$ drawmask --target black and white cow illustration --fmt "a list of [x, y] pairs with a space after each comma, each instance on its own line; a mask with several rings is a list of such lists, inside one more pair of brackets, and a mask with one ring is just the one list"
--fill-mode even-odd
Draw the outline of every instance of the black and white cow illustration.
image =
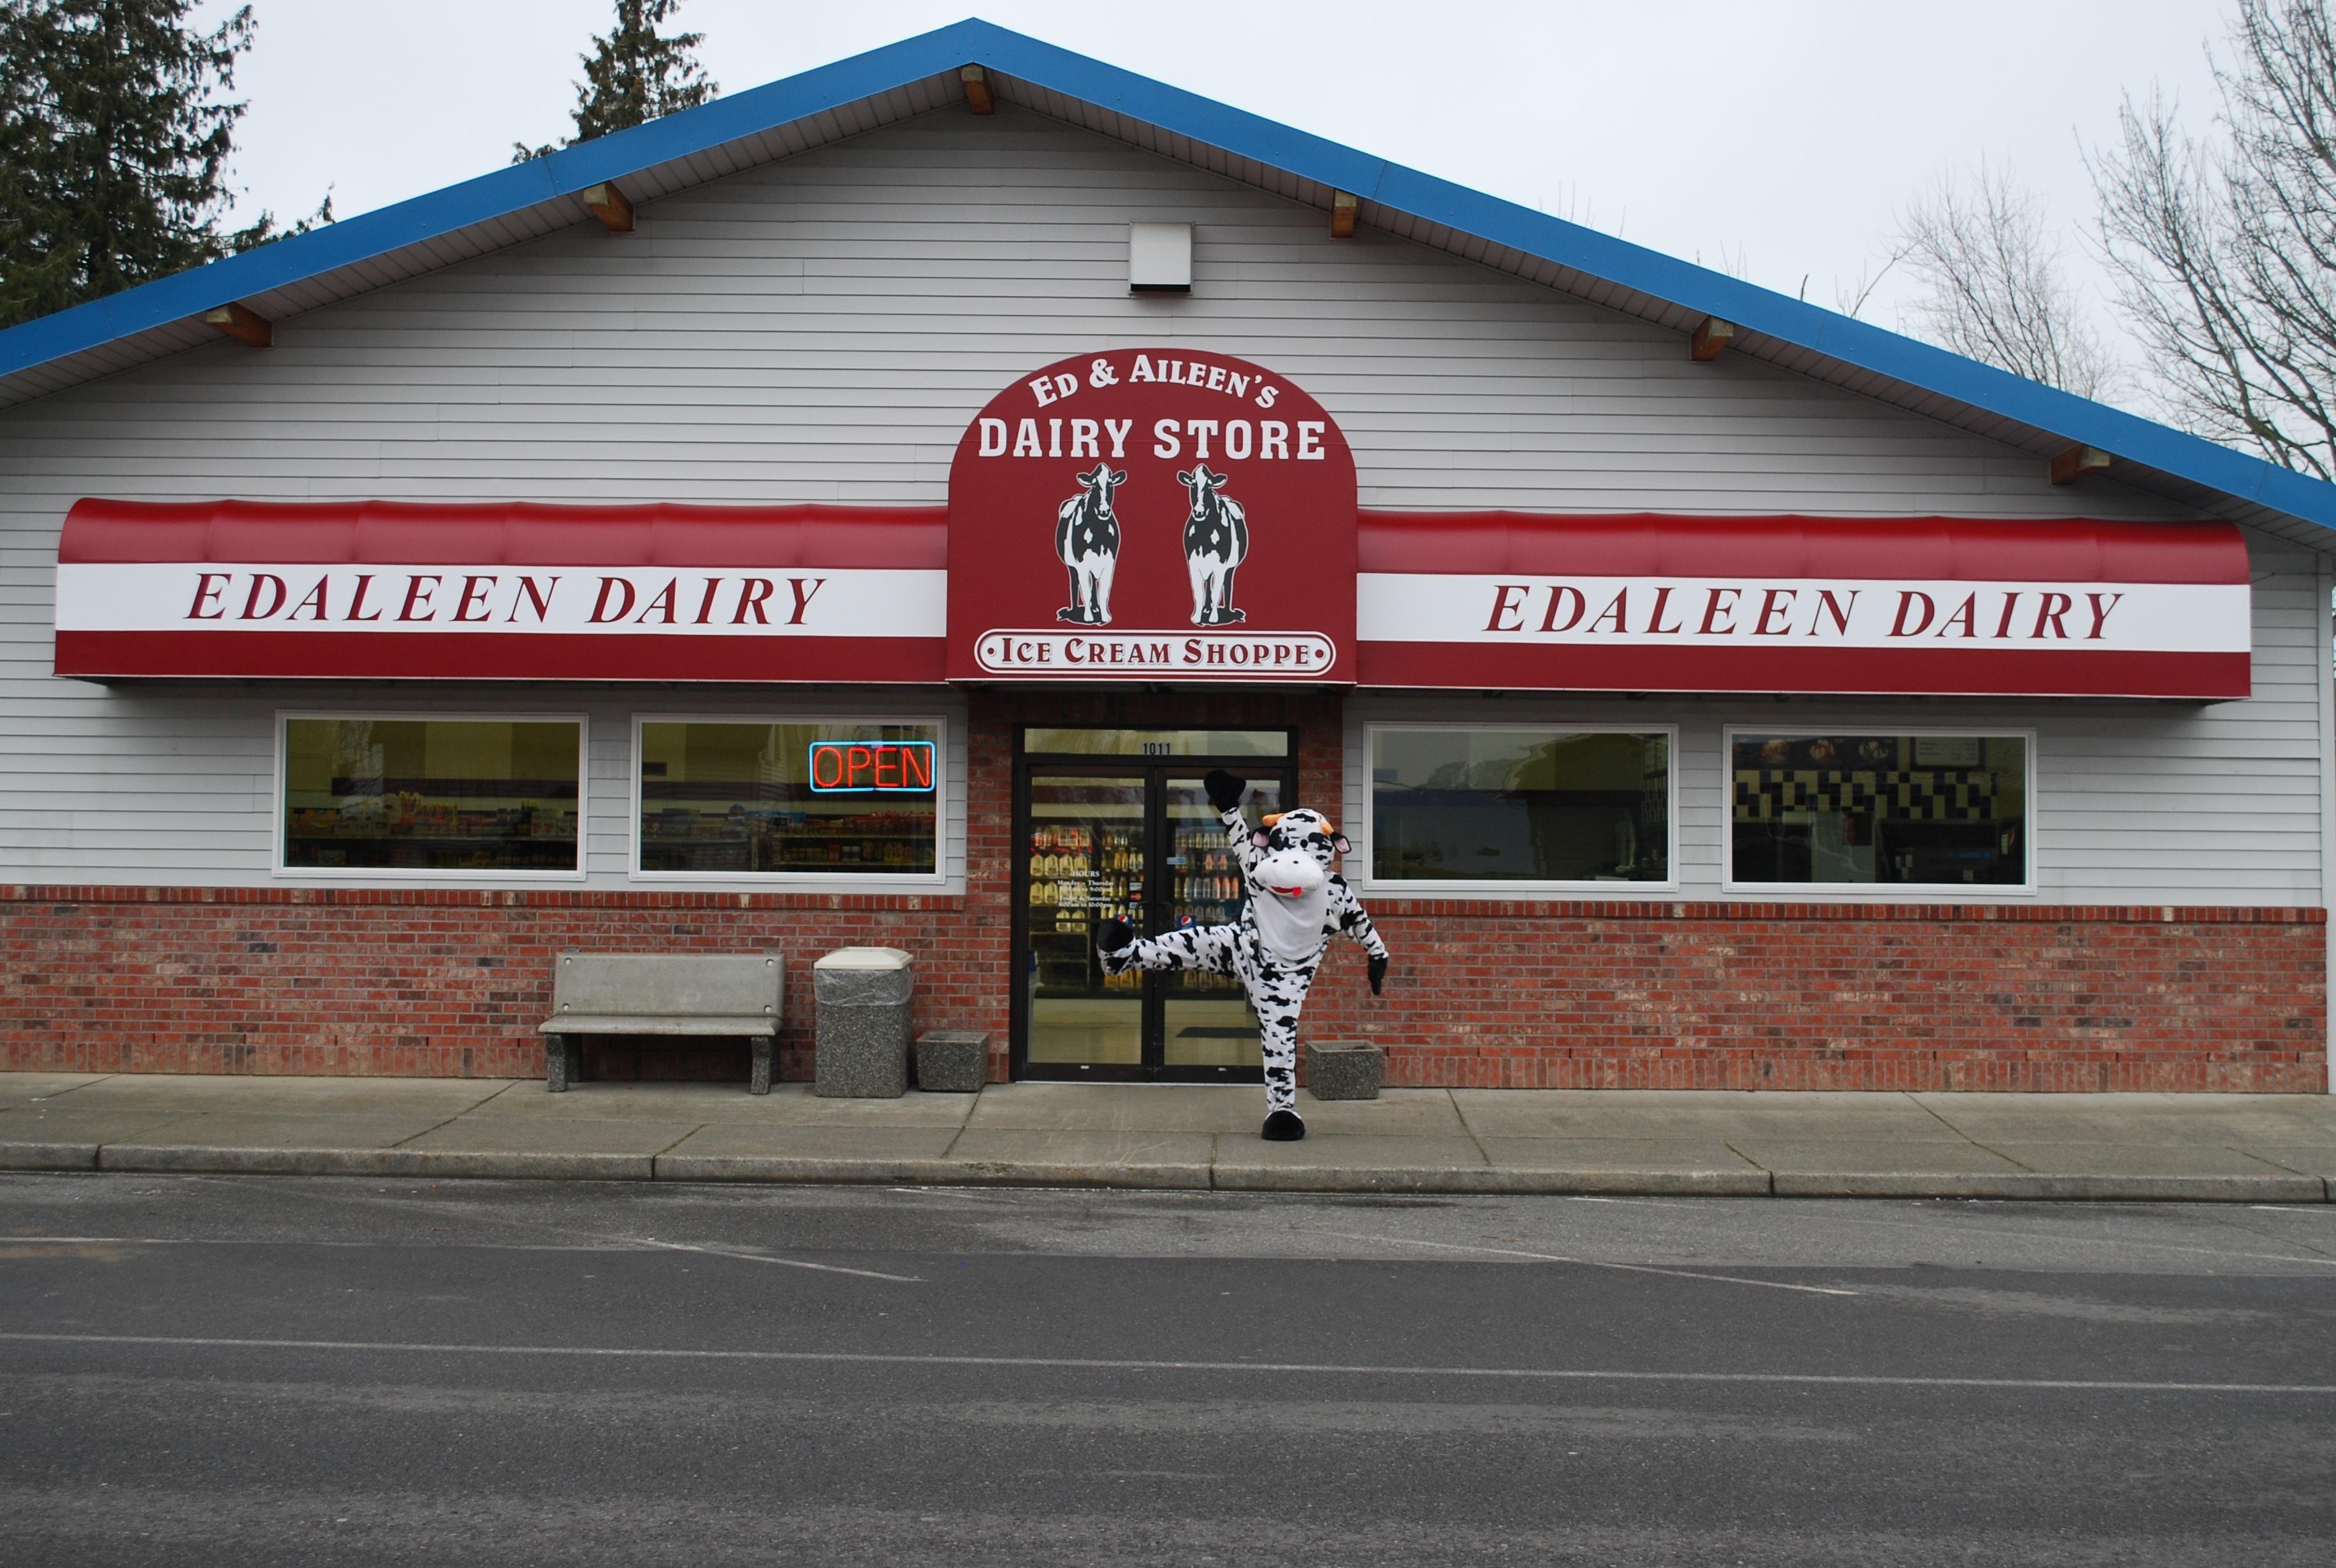
[[1186, 928], [1144, 940], [1122, 919], [1106, 922], [1096, 934], [1103, 969], [1112, 976], [1134, 969], [1202, 969], [1236, 978], [1243, 986], [1260, 1022], [1268, 1113], [1260, 1135], [1270, 1141], [1296, 1141], [1306, 1134], [1295, 1106], [1296, 1039], [1299, 1013], [1332, 935], [1343, 935], [1367, 950], [1370, 989], [1378, 995], [1390, 961], [1387, 949], [1357, 896], [1331, 867], [1334, 856], [1348, 850], [1348, 841], [1319, 813], [1305, 808], [1266, 816], [1254, 833], [1239, 810], [1247, 782], [1216, 769], [1203, 780], [1209, 799], [1220, 813], [1233, 853], [1243, 870], [1248, 895], [1239, 920], [1224, 925]]
[[1103, 463], [1091, 472], [1076, 475], [1081, 492], [1059, 504], [1055, 547], [1069, 575], [1069, 604], [1056, 612], [1058, 621], [1105, 626], [1111, 622], [1110, 601], [1113, 580], [1121, 547], [1121, 527], [1113, 505], [1114, 492], [1128, 479], [1125, 471], [1114, 472]]
[[1175, 476], [1187, 490], [1192, 502], [1183, 538], [1193, 601], [1192, 623], [1197, 626], [1230, 624], [1245, 620], [1245, 612], [1232, 606], [1235, 573], [1250, 551], [1250, 532], [1243, 507], [1222, 493], [1229, 476], [1213, 472], [1203, 463]]

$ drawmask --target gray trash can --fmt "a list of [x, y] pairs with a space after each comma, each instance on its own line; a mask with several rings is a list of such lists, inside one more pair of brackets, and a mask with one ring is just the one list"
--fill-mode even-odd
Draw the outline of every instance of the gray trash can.
[[908, 1086], [913, 956], [903, 950], [857, 946], [837, 950], [814, 960], [813, 979], [816, 1013], [814, 1093], [828, 1097], [900, 1097]]

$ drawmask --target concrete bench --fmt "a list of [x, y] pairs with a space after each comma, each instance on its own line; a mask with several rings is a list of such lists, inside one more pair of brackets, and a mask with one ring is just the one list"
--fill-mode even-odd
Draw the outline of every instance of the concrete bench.
[[581, 1075], [582, 1041], [585, 1036], [744, 1037], [751, 1042], [753, 1057], [750, 1094], [768, 1094], [771, 1083], [773, 1047], [783, 1012], [784, 965], [780, 954], [715, 955], [563, 952], [555, 963], [554, 1015], [539, 1027], [546, 1040], [546, 1090], [561, 1093]]

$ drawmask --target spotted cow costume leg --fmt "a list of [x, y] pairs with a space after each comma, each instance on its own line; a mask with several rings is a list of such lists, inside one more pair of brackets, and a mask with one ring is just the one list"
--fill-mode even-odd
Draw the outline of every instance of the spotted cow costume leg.
[[1247, 783], [1220, 770], [1210, 773], [1205, 784], [1244, 876], [1248, 897], [1239, 921], [1140, 939], [1125, 920], [1108, 921], [1096, 935], [1105, 972], [1116, 975], [1133, 969], [1204, 969], [1240, 979], [1259, 1020], [1268, 1112], [1262, 1135], [1276, 1142], [1303, 1138], [1305, 1126], [1294, 1109], [1297, 1027], [1305, 999], [1333, 935], [1344, 935], [1368, 950], [1371, 989], [1377, 995], [1389, 962], [1387, 948], [1352, 890], [1328, 868], [1347, 842], [1319, 813], [1301, 809], [1267, 818], [1264, 831], [1252, 832], [1239, 808]]
[[1322, 950], [1302, 964], [1290, 964], [1260, 950], [1253, 929], [1241, 922], [1203, 928], [1190, 927], [1149, 939], [1128, 938], [1126, 946], [1100, 954], [1106, 973], [1118, 974], [1133, 969], [1202, 969], [1235, 978], [1242, 983], [1259, 1019], [1268, 1113], [1295, 1113], [1295, 1075], [1298, 1022], [1307, 991], [1321, 960]]
[[[1205, 927], [1187, 927], [1151, 939], [1136, 939], [1124, 921], [1114, 921], [1105, 928], [1105, 947], [1100, 955], [1105, 972], [1114, 976], [1134, 969], [1165, 970], [1195, 969], [1238, 977], [1237, 959], [1240, 926], [1231, 924]], [[1107, 944], [1114, 925], [1125, 932], [1124, 945], [1114, 949]]]
[[[1289, 964], [1260, 953], [1251, 974], [1243, 978], [1259, 1019], [1268, 1119], [1283, 1113], [1295, 1119], [1295, 1081], [1299, 1021], [1304, 1000], [1323, 956], [1320, 951], [1304, 964]], [[1302, 1136], [1302, 1121], [1297, 1131]]]

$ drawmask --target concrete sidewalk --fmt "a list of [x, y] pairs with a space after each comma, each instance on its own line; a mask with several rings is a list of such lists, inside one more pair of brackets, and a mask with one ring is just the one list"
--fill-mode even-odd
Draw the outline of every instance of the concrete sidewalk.
[[555, 1096], [535, 1080], [323, 1078], [0, 1073], [0, 1169], [827, 1183], [1001, 1183], [1264, 1191], [1892, 1196], [2324, 1202], [2336, 1195], [2336, 1100], [2327, 1096], [1390, 1090], [1377, 1102], [1322, 1103], [1300, 1094], [1310, 1136], [1295, 1145], [1260, 1142], [1261, 1093], [1256, 1087], [997, 1085], [976, 1096], [910, 1094], [898, 1100], [820, 1099], [798, 1083], [757, 1098], [731, 1085], [591, 1082]]

